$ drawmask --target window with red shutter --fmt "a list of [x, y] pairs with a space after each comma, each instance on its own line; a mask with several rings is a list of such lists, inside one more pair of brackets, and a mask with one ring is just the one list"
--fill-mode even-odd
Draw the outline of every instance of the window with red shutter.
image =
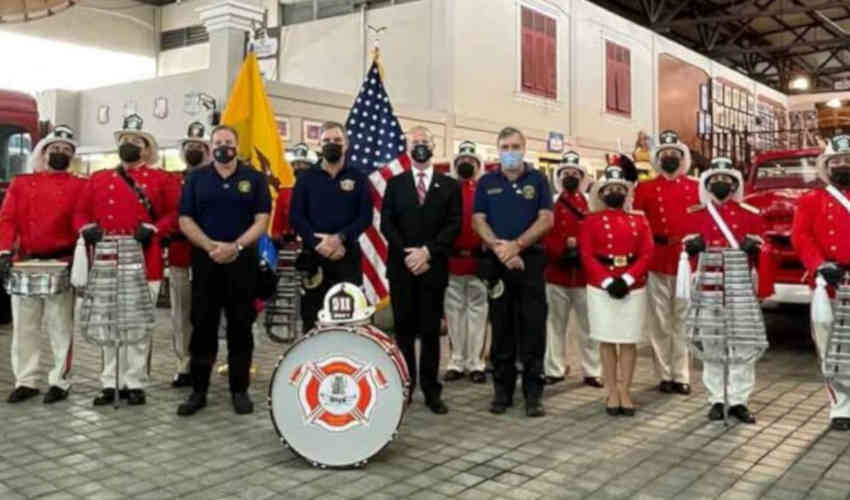
[[630, 53], [629, 49], [608, 41], [606, 41], [605, 51], [606, 55], [606, 111], [628, 116], [631, 116], [631, 80]]
[[521, 12], [521, 91], [531, 94], [553, 99], [557, 99], [557, 20], [528, 8], [522, 7]]

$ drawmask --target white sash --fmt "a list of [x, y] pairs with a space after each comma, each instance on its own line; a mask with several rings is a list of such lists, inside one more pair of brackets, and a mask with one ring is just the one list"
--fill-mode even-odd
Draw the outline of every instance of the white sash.
[[834, 185], [830, 184], [826, 186], [827, 192], [834, 198], [850, 213], [850, 202]]
[[709, 200], [706, 205], [710, 215], [727, 240], [731, 248], [739, 249], [739, 245], [738, 242], [719, 213], [711, 200]]

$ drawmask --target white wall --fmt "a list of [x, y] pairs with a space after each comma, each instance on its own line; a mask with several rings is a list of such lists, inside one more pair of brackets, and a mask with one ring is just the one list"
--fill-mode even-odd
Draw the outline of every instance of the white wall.
[[202, 70], [209, 68], [209, 43], [203, 43], [169, 50], [160, 52], [158, 59], [158, 72], [159, 76], [166, 76]]
[[[181, 2], [169, 4], [161, 8], [161, 22], [163, 31], [177, 29], [201, 24], [198, 9], [212, 2], [214, 0], [182, 0]], [[277, 0], [238, 0], [241, 2], [266, 8], [269, 12], [268, 17], [269, 26], [276, 26], [278, 23], [278, 5]]]
[[120, 52], [125, 52], [147, 56], [155, 55], [159, 34], [155, 32], [155, 7], [141, 7], [109, 11], [76, 5], [56, 15], [26, 23], [2, 25], [1, 30], [37, 37], [94, 47]]
[[793, 95], [788, 97], [789, 109], [794, 111], [805, 110], [811, 110], [815, 109], [815, 104], [820, 103], [825, 103], [833, 99], [846, 100], [850, 99], [850, 91], [844, 91], [840, 92], [833, 92], [810, 94], [803, 94]]

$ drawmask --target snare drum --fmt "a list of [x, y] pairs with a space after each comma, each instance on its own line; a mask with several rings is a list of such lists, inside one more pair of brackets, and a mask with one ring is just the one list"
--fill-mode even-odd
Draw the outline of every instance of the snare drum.
[[410, 379], [404, 358], [392, 338], [371, 325], [341, 325], [321, 327], [313, 330], [293, 344], [280, 359], [272, 375], [268, 397], [272, 422], [283, 444], [315, 467], [360, 467], [384, 448], [396, 435], [406, 410]]
[[34, 297], [44, 297], [59, 294], [71, 288], [69, 266], [67, 262], [52, 260], [30, 260], [13, 263], [5, 288], [10, 295], [16, 295]]

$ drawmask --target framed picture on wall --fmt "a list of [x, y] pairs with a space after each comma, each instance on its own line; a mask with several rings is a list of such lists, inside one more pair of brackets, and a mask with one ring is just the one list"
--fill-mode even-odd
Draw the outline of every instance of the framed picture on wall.
[[748, 94], [747, 99], [747, 112], [751, 114], [755, 114], [755, 108], [754, 103], [755, 101], [753, 96]]
[[705, 119], [706, 113], [701, 111], [697, 111], [697, 133], [701, 136], [705, 134]]
[[705, 114], [704, 115], [704, 120], [705, 124], [704, 126], [705, 130], [705, 134], [711, 134], [713, 130], [712, 115], [707, 113]]
[[723, 101], [723, 85], [719, 80], [713, 79], [712, 82], [712, 93], [713, 101], [720, 103], [724, 102]]
[[276, 116], [276, 121], [280, 137], [284, 141], [288, 141], [289, 137], [289, 119], [284, 117]]
[[728, 86], [729, 85], [724, 85], [724, 105], [728, 107], [732, 107], [733, 98], [732, 91], [733, 91], [732, 87]]
[[318, 145], [320, 140], [322, 123], [317, 121], [303, 120], [303, 134], [302, 138], [305, 143], [309, 145]]
[[700, 110], [703, 112], [709, 112], [709, 89], [707, 84], [703, 84], [699, 86], [700, 94]]
[[740, 101], [741, 93], [739, 89], [735, 88], [733, 91], [732, 106], [736, 111], [740, 109]]

